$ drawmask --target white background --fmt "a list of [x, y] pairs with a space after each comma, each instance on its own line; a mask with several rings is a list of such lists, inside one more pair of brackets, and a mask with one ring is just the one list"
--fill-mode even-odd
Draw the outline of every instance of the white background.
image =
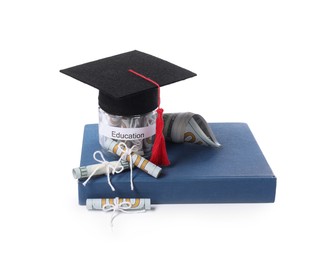
[[[0, 97], [1, 129], [0, 246], [0, 259], [119, 259], [167, 259], [171, 258], [226, 259], [280, 259], [286, 256], [290, 259], [309, 259], [310, 216], [309, 211], [310, 185], [309, 168], [309, 96], [310, 42], [310, 1], [187, 1], [77, 1], [12, 1], [0, 3]], [[61, 69], [135, 49], [150, 53], [196, 72], [199, 76], [162, 89], [162, 106], [166, 112], [198, 112], [209, 122], [247, 122], [278, 179], [276, 202], [271, 204], [160, 205], [147, 214], [121, 215], [115, 219], [115, 226], [112, 232], [109, 225], [110, 215], [102, 212], [90, 212], [77, 204], [77, 185], [71, 174], [71, 169], [79, 164], [83, 128], [84, 124], [97, 122], [97, 91], [58, 72]]]

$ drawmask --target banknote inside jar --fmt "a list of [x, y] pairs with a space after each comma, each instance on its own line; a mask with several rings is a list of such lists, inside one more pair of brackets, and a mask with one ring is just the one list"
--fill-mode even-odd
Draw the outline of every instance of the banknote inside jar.
[[113, 115], [106, 112], [99, 107], [99, 142], [102, 148], [103, 153], [111, 157], [111, 153], [106, 149], [104, 144], [106, 143], [108, 139], [112, 139], [118, 143], [122, 142], [126, 144], [128, 148], [135, 146], [135, 153], [136, 153], [148, 159], [151, 155], [152, 149], [155, 137], [156, 119], [156, 111], [152, 111], [148, 113], [141, 115], [125, 116]]

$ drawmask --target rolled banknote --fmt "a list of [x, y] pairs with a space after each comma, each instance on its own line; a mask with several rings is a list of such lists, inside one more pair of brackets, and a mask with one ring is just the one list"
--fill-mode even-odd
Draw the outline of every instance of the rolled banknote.
[[[137, 153], [132, 152], [131, 156], [133, 165], [134, 165], [142, 170], [148, 174], [156, 178], [161, 174], [162, 168], [154, 164], [140, 155], [136, 154]], [[108, 139], [104, 144], [106, 149], [111, 152], [121, 157], [124, 156], [125, 151], [124, 150], [119, 143], [111, 139]], [[130, 163], [130, 157], [128, 154], [126, 157], [126, 161]]]
[[166, 113], [163, 115], [164, 123], [164, 128], [163, 132], [166, 141], [177, 143], [181, 143], [186, 142], [215, 147], [220, 147], [221, 145], [217, 140], [211, 129], [203, 117], [198, 114], [188, 112], [186, 113]]
[[114, 204], [120, 204], [124, 202], [127, 202], [130, 206], [125, 210], [150, 210], [151, 208], [151, 200], [148, 198], [117, 198], [117, 200], [114, 198], [97, 198], [93, 199], [87, 199], [86, 202], [86, 208], [89, 210], [101, 210], [105, 207], [110, 206], [117, 206]]
[[[94, 171], [94, 176], [103, 175], [109, 173], [111, 173], [111, 167], [110, 169], [107, 167], [99, 167], [102, 166], [102, 163], [98, 163], [100, 164], [95, 164], [91, 165], [78, 167], [72, 170], [73, 176], [76, 179], [88, 178]], [[107, 163], [113, 168], [117, 168], [122, 165], [124, 170], [129, 169], [129, 164], [127, 161], [121, 160], [119, 161], [121, 162], [115, 161], [109, 162], [105, 162], [103, 163]]]

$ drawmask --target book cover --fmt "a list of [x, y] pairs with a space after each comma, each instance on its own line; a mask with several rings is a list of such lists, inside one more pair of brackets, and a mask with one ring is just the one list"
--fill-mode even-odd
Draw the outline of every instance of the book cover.
[[[167, 149], [171, 165], [164, 168], [159, 178], [151, 177], [136, 167], [133, 171], [134, 190], [130, 190], [130, 174], [128, 170], [116, 175], [111, 175], [111, 181], [116, 190], [112, 192], [105, 175], [92, 178], [87, 185], [83, 186], [83, 180], [78, 180], [79, 205], [85, 205], [87, 198], [112, 198], [116, 197], [137, 198], [151, 198], [152, 204], [193, 203], [261, 203], [274, 202], [276, 191], [276, 178], [272, 171], [247, 124], [243, 123], [209, 123], [222, 148], [214, 148], [187, 143], [179, 144], [167, 143]], [[93, 157], [94, 152], [101, 149], [98, 139], [98, 124], [90, 124], [85, 126], [80, 166], [95, 164]]]

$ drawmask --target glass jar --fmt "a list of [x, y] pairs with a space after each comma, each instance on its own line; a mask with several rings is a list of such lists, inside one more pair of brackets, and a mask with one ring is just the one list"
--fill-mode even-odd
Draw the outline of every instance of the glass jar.
[[125, 116], [113, 115], [106, 112], [99, 107], [99, 142], [105, 155], [109, 155], [111, 158], [111, 152], [107, 150], [105, 144], [109, 138], [119, 143], [122, 142], [126, 144], [129, 149], [135, 146], [135, 153], [136, 153], [146, 158], [150, 158], [155, 137], [156, 127], [156, 118], [157, 114], [155, 110], [145, 114], [141, 115]]

